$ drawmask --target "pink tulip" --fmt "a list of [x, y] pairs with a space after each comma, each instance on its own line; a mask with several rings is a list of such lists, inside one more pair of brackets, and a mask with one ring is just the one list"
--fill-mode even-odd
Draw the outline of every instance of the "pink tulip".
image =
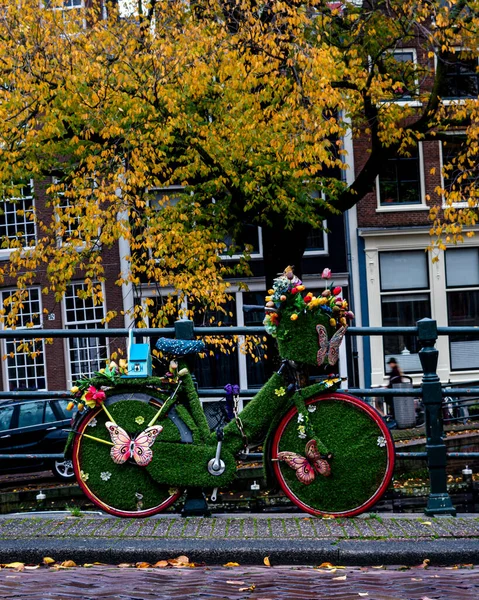
[[322, 273], [321, 277], [324, 279], [330, 279], [332, 274], [332, 273], [331, 269], [327, 268], [325, 268]]

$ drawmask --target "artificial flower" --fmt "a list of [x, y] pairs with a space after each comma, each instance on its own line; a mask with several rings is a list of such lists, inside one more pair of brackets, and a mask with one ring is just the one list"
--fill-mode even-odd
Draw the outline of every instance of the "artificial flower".
[[143, 424], [145, 420], [143, 416], [138, 416], [135, 418], [135, 422], [140, 425], [142, 425]]
[[98, 390], [93, 386], [89, 386], [88, 389], [83, 396], [86, 405], [90, 408], [94, 408], [100, 405], [104, 402], [106, 398], [106, 393], [102, 390]]
[[321, 277], [324, 279], [330, 279], [332, 274], [332, 273], [331, 269], [327, 268], [325, 268], [322, 273]]
[[89, 478], [89, 474], [84, 472], [82, 469], [80, 472], [80, 477], [82, 480], [83, 481], [87, 481]]
[[75, 404], [75, 403], [71, 401], [67, 404], [66, 408], [69, 412], [70, 411], [74, 408]]
[[95, 418], [91, 419], [88, 423], [88, 426], [94, 428], [92, 427], [96, 427], [97, 423], [97, 420]]
[[336, 325], [337, 324], [335, 319], [333, 318], [331, 318], [330, 321], [330, 325], [331, 327], [335, 327]]
[[300, 292], [298, 291], [300, 291], [298, 287], [294, 287], [291, 291], [291, 294], [295, 295], [296, 294]]
[[337, 296], [342, 293], [342, 289], [339, 285], [332, 290], [333, 295]]
[[111, 477], [111, 473], [109, 472], [101, 472], [100, 477], [103, 481], [108, 481]]
[[279, 397], [284, 396], [286, 392], [285, 388], [283, 387], [281, 387], [275, 390], [275, 394]]
[[298, 319], [298, 314], [294, 313], [290, 316], [290, 320], [295, 321]]
[[316, 410], [316, 406], [312, 405], [308, 405], [307, 409], [309, 411], [307, 412], [314, 413]]
[[79, 391], [79, 387], [77, 386], [73, 386], [70, 391], [72, 395], [73, 394], [77, 394]]

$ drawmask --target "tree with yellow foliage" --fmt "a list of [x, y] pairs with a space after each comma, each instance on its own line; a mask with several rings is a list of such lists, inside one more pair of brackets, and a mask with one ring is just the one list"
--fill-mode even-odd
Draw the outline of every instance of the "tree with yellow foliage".
[[[39, 270], [47, 270], [43, 291], [60, 299], [74, 274], [81, 271], [94, 296], [102, 293], [98, 285], [107, 275], [102, 251], [124, 240], [129, 248], [124, 272], [115, 274], [118, 283], [142, 283], [171, 288], [210, 307], [222, 302], [227, 292], [226, 276], [247, 274], [248, 247], [241, 243], [246, 225], [262, 226], [267, 283], [290, 262], [299, 266], [309, 229], [320, 228], [326, 216], [347, 211], [368, 192], [389, 157], [406, 153], [421, 140], [436, 139], [459, 126], [466, 137], [462, 156], [451, 166], [467, 177], [468, 187], [448, 190], [450, 201], [466, 191], [474, 204], [464, 212], [445, 211], [456, 227], [474, 221], [475, 180], [467, 174], [477, 162], [478, 98], [445, 105], [441, 97], [451, 55], [477, 51], [479, 3], [475, 0], [358, 0], [346, 2], [253, 0], [181, 0], [138, 2], [125, 13], [125, 3], [109, 2], [67, 11], [62, 0], [50, 0], [39, 9], [38, 0], [7, 1], [2, 4], [0, 23], [0, 181], [4, 198], [14, 198], [26, 178], [41, 182], [48, 197], [48, 211], [28, 216], [37, 221], [37, 241], [3, 239], [2, 245], [12, 249], [9, 261], [0, 266], [2, 280], [14, 279], [20, 292], [38, 279]], [[343, 173], [352, 168], [342, 140], [348, 135], [362, 136], [368, 145], [366, 165], [348, 185]], [[416, 46], [422, 58], [416, 62], [399, 60], [394, 49]], [[240, 250], [246, 258], [238, 263], [221, 261], [221, 253]], [[237, 242], [228, 249], [223, 241], [228, 235]], [[436, 219], [433, 229], [440, 233], [444, 226]], [[176, 190], [158, 197], [157, 189]]]

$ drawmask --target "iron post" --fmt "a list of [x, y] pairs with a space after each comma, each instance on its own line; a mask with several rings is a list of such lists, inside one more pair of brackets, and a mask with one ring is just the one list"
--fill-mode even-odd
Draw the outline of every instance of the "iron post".
[[427, 318], [417, 321], [418, 331], [418, 338], [421, 345], [419, 356], [423, 371], [422, 388], [425, 411], [426, 445], [427, 458], [430, 477], [430, 492], [425, 513], [429, 515], [443, 514], [456, 515], [456, 510], [453, 505], [447, 489], [446, 463], [447, 457], [442, 418], [442, 391], [440, 381], [437, 373], [438, 351], [435, 347], [437, 336], [437, 324], [435, 320]]

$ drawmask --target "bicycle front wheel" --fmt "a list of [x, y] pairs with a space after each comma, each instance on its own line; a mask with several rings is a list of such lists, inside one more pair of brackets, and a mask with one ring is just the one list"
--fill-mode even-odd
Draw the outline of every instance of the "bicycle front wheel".
[[[370, 406], [359, 399], [342, 393], [333, 393], [314, 397], [306, 402], [308, 418], [317, 437], [333, 456], [329, 461], [331, 472], [328, 477], [315, 471], [312, 482], [306, 484], [299, 480], [297, 467], [300, 463], [313, 472], [313, 465], [309, 465], [305, 450], [307, 440], [298, 436], [304, 435], [299, 427], [302, 423], [302, 417], [294, 407], [283, 417], [274, 436], [271, 451], [274, 472], [283, 491], [290, 500], [303, 510], [313, 515], [354, 516], [371, 508], [386, 491], [392, 479], [394, 467], [394, 445], [390, 432], [379, 414]], [[278, 460], [278, 452], [294, 453], [298, 457], [293, 468], [284, 460]]]
[[[126, 517], [147, 517], [163, 511], [175, 502], [181, 494], [181, 490], [156, 483], [149, 474], [146, 468], [138, 465], [131, 460], [121, 464], [115, 464], [110, 454], [111, 440], [105, 424], [109, 419], [101, 407], [87, 413], [78, 426], [74, 443], [72, 461], [77, 480], [83, 492], [97, 507], [112, 515]], [[113, 418], [127, 431], [133, 435], [138, 432], [145, 429], [146, 424], [154, 417], [158, 408], [150, 394], [134, 393], [118, 394], [110, 398], [108, 409]], [[178, 436], [169, 419], [162, 423], [167, 441]], [[157, 441], [153, 447], [153, 452], [161, 451], [161, 441]]]

